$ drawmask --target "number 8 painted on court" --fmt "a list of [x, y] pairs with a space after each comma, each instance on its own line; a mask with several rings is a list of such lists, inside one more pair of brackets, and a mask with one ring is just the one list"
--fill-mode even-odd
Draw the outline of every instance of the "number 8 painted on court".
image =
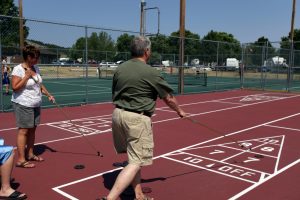
[[264, 147], [260, 149], [263, 151], [267, 152], [271, 152], [275, 149], [272, 147]]

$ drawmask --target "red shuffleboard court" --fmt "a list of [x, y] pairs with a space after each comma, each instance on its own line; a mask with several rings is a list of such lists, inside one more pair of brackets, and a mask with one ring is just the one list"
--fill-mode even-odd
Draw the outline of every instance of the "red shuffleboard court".
[[[161, 101], [157, 101], [157, 109], [152, 119], [153, 123], [155, 143], [155, 152], [154, 164], [143, 168], [142, 173], [143, 188], [147, 195], [157, 199], [181, 199], [196, 200], [200, 199], [221, 200], [247, 199], [298, 200], [300, 196], [300, 192], [298, 184], [300, 180], [300, 153], [299, 149], [300, 139], [300, 95], [291, 93], [277, 93], [257, 91], [237, 90], [215, 93], [199, 94], [178, 96], [178, 101], [193, 120], [181, 119]], [[112, 144], [111, 129], [111, 115], [113, 108], [112, 103], [105, 103], [76, 107], [66, 107], [62, 108], [70, 119], [67, 119], [60, 109], [43, 109], [42, 114], [42, 124], [38, 127], [36, 135], [36, 153], [45, 158], [44, 162], [36, 163], [36, 168], [32, 169], [14, 168], [12, 184], [15, 188], [28, 194], [30, 200], [48, 199], [53, 200], [60, 199], [85, 200], [94, 199], [107, 195], [122, 167], [113, 167], [113, 163], [126, 161], [126, 155], [116, 155]], [[17, 132], [13, 113], [1, 113], [0, 135], [8, 145], [15, 145]], [[128, 188], [121, 196], [121, 200], [134, 199], [132, 188]], [[85, 169], [75, 169], [74, 165], [84, 165]], [[97, 151], [105, 156], [97, 156]]]

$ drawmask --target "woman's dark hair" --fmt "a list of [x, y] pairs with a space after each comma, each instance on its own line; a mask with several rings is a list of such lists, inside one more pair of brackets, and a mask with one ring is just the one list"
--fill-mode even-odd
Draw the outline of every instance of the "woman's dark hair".
[[23, 59], [26, 60], [27, 60], [28, 55], [29, 56], [35, 58], [33, 57], [38, 58], [40, 57], [40, 50], [34, 46], [32, 45], [28, 45], [24, 47], [22, 52], [23, 54]]

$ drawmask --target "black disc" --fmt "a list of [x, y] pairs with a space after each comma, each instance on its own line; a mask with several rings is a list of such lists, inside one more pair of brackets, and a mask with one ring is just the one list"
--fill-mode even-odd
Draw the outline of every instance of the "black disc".
[[85, 166], [81, 164], [78, 164], [74, 166], [74, 169], [84, 169], [85, 167]]
[[264, 156], [259, 154], [255, 154], [254, 157], [259, 158], [264, 158]]

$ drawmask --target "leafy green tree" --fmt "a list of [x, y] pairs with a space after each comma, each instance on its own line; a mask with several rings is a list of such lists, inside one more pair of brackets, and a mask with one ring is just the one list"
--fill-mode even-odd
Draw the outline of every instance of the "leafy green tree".
[[[109, 61], [113, 60], [113, 59], [115, 55], [115, 45], [110, 35], [109, 35], [105, 32], [101, 32], [97, 34], [97, 33], [93, 32], [90, 37], [87, 38], [88, 50], [88, 60], [93, 61], [100, 61], [104, 60]], [[82, 58], [82, 56], [84, 60], [85, 56], [85, 42], [86, 44], [85, 38], [82, 37], [78, 39], [77, 40], [73, 46], [70, 55], [73, 59]]]
[[168, 37], [167, 37], [163, 35], [157, 35], [155, 36], [154, 36], [150, 38], [152, 45], [152, 52], [156, 52], [162, 54], [170, 53], [170, 50], [169, 41]]
[[116, 45], [116, 47], [118, 52], [130, 52], [130, 46], [131, 42], [134, 37], [134, 35], [130, 35], [126, 33], [121, 35], [117, 38]]
[[149, 62], [150, 65], [160, 65], [161, 63], [161, 54], [160, 54], [156, 52], [152, 52], [151, 55]]
[[[185, 36], [184, 47], [185, 55], [196, 55], [200, 53], [200, 37], [199, 35], [188, 30], [185, 31]], [[170, 53], [174, 53], [178, 54], [179, 52], [179, 48], [180, 40], [179, 35], [180, 37], [180, 32], [179, 31], [171, 33], [171, 36], [169, 40], [170, 52]]]
[[272, 44], [268, 39], [268, 38], [263, 37], [259, 37], [252, 45], [251, 43], [248, 53], [248, 54], [252, 56], [248, 56], [248, 61], [246, 62], [250, 63], [254, 65], [259, 65], [263, 64], [263, 62], [269, 58], [276, 56], [276, 50], [272, 45]]
[[117, 52], [115, 57], [115, 61], [122, 60], [127, 60], [131, 57], [130, 52], [130, 46], [131, 42], [134, 37], [134, 35], [130, 35], [126, 33], [124, 33], [117, 38], [116, 45]]
[[[12, 0], [1, 0], [0, 3], [0, 14], [6, 16], [4, 17], [0, 17], [0, 26], [1, 42], [3, 46], [19, 46], [20, 37], [19, 36], [19, 20], [18, 18], [14, 18], [12, 17], [19, 17], [19, 13], [18, 8], [14, 5], [14, 1]], [[24, 19], [23, 21], [23, 25], [24, 39], [26, 39], [28, 35], [29, 29], [29, 28], [25, 26], [26, 21]], [[8, 52], [3, 51], [6, 53]]]
[[[297, 66], [300, 64], [300, 58], [299, 54], [300, 46], [300, 29], [294, 29], [294, 35], [293, 39], [294, 43], [294, 65]], [[281, 42], [280, 45], [282, 49], [286, 49], [288, 56], [285, 56], [289, 58], [288, 59], [286, 58], [288, 62], [289, 63], [290, 63], [289, 56], [290, 48], [291, 48], [290, 44], [290, 39], [291, 33], [289, 33], [289, 36], [285, 36], [281, 38]]]
[[241, 51], [240, 42], [236, 39], [232, 36], [234, 35], [223, 32], [218, 32], [211, 30], [208, 34], [203, 37], [201, 43], [201, 52], [204, 58], [203, 58], [205, 62], [216, 62], [218, 59], [219, 63], [217, 64], [221, 65], [225, 62], [226, 58], [233, 57], [239, 59], [241, 59]]
[[[294, 39], [293, 37], [294, 43], [294, 49], [296, 50], [300, 50], [300, 29], [294, 29]], [[290, 32], [288, 36], [286, 36], [282, 37], [281, 40], [281, 44], [280, 42], [281, 48], [290, 49], [290, 41], [289, 43], [291, 34]]]
[[74, 59], [72, 60], [77, 60], [79, 58], [83, 59], [84, 62], [85, 58], [85, 39], [84, 37], [80, 37], [75, 43], [72, 47], [70, 51], [70, 58]]

